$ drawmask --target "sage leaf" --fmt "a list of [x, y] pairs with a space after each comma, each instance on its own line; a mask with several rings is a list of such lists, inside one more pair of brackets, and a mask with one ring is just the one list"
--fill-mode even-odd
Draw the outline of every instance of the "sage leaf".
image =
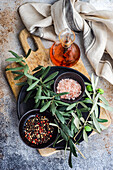
[[85, 108], [88, 108], [87, 105], [86, 105], [82, 102], [77, 102], [80, 104]]
[[94, 75], [92, 73], [91, 77], [91, 81], [93, 89], [94, 94], [95, 92], [95, 84], [94, 79]]
[[41, 99], [41, 100], [44, 99], [51, 99], [53, 97], [43, 96], [38, 96], [34, 98]]
[[85, 85], [91, 85], [91, 83], [85, 82]]
[[75, 127], [74, 132], [77, 133], [78, 131], [77, 127], [76, 129]]
[[97, 103], [98, 105], [105, 109], [113, 112], [113, 108], [109, 106], [102, 103]]
[[26, 58], [30, 55], [31, 51], [31, 49], [29, 49], [27, 55], [24, 57]]
[[23, 72], [13, 71], [11, 72], [14, 74], [24, 75], [23, 74]]
[[27, 77], [27, 82], [29, 86], [32, 84], [32, 79], [28, 78]]
[[30, 97], [32, 93], [32, 91], [28, 92], [24, 100], [24, 103], [26, 103]]
[[53, 116], [54, 114], [55, 116], [56, 108], [54, 101], [53, 101], [50, 108]]
[[73, 110], [71, 110], [64, 113], [71, 114], [75, 111]]
[[98, 93], [94, 100], [93, 105], [90, 112], [91, 113], [94, 111], [97, 104], [98, 99], [100, 94]]
[[22, 78], [24, 75], [25, 74], [17, 76], [13, 79], [15, 80], [18, 80]]
[[44, 89], [43, 88], [43, 92], [46, 96], [51, 97], [49, 96], [48, 96], [48, 92]]
[[25, 74], [26, 76], [27, 77], [34, 80], [39, 80], [37, 78], [27, 73]]
[[59, 128], [59, 126], [57, 124], [53, 123], [49, 123], [50, 126], [53, 126]]
[[77, 129], [79, 129], [79, 126], [80, 122], [77, 116], [74, 120], [74, 123]]
[[40, 110], [40, 112], [43, 112], [50, 106], [51, 102], [52, 101], [47, 102]]
[[25, 82], [19, 82], [21, 83], [16, 83], [16, 85], [22, 86], [28, 84]]
[[36, 71], [42, 68], [44, 66], [40, 66], [40, 65], [33, 70], [34, 71]]
[[21, 62], [19, 62], [17, 63], [24, 67], [25, 65]]
[[108, 122], [108, 120], [107, 119], [103, 119], [97, 118], [97, 121], [101, 123]]
[[52, 80], [50, 81], [44, 85], [48, 86], [51, 86], [54, 82], [54, 80]]
[[24, 68], [22, 67], [16, 67], [14, 68], [6, 68], [6, 71], [13, 71], [22, 70]]
[[13, 62], [21, 61], [23, 59], [21, 58], [9, 58], [4, 61], [15, 61]]
[[72, 115], [67, 112], [58, 111], [62, 114], [62, 115], [66, 117], [70, 117]]
[[17, 64], [18, 63], [22, 61], [25, 62], [22, 57], [16, 60]]
[[9, 52], [14, 56], [17, 58], [19, 58], [21, 57], [14, 52], [10, 50]]
[[79, 112], [87, 112], [91, 109], [89, 108], [82, 108], [77, 110], [81, 111]]
[[68, 163], [71, 169], [72, 167], [72, 152], [70, 151], [68, 162]]
[[90, 99], [86, 99], [80, 102], [87, 103], [91, 103], [92, 105], [92, 101]]
[[73, 154], [76, 158], [77, 156], [75, 145], [71, 139], [69, 139], [69, 142], [70, 150]]
[[50, 69], [50, 66], [49, 66], [47, 67], [46, 67], [41, 77], [43, 79], [48, 73]]
[[62, 106], [58, 108], [58, 110], [63, 112], [66, 111], [66, 107], [64, 106]]
[[62, 129], [64, 130], [62, 131], [66, 131], [65, 132], [68, 136], [73, 137], [73, 135], [71, 131], [66, 124], [60, 124]]
[[100, 125], [99, 124], [94, 114], [94, 112], [92, 113], [93, 121], [94, 125], [98, 132], [101, 133]]
[[45, 83], [51, 80], [56, 77], [59, 72], [58, 71], [53, 73], [45, 79], [44, 82]]
[[87, 96], [91, 99], [91, 95], [90, 94], [85, 87], [85, 92]]
[[29, 69], [28, 65], [26, 64], [24, 68], [24, 74], [26, 75]]
[[71, 125], [71, 131], [74, 136], [73, 132], [76, 127], [75, 126], [74, 122], [74, 118], [72, 118]]
[[89, 120], [88, 123], [92, 125], [93, 123], [93, 122]]
[[65, 106], [69, 106], [69, 104], [61, 101], [55, 100], [54, 99], [55, 103], [57, 103]]
[[69, 94], [68, 92], [65, 92], [61, 93], [55, 94], [55, 98], [56, 97], [64, 95]]
[[95, 90], [96, 88], [98, 83], [99, 77], [96, 77], [95, 84]]
[[82, 117], [80, 117], [80, 120], [83, 124], [85, 121], [86, 120]]
[[56, 110], [56, 115], [60, 121], [64, 124], [65, 122], [65, 120], [63, 116]]
[[104, 104], [109, 105], [108, 101], [102, 96], [100, 94], [99, 98]]
[[67, 145], [68, 147], [68, 141], [67, 141], [65, 146], [64, 153], [64, 159], [66, 155]]
[[[78, 109], [77, 107], [76, 111], [78, 116], [78, 118], [82, 117], [81, 109]], [[85, 109], [87, 108], [82, 108], [82, 110]]]
[[97, 119], [99, 115], [98, 107], [99, 106], [95, 105], [95, 115]]
[[40, 100], [35, 104], [34, 108], [37, 109], [40, 104]]
[[74, 122], [76, 125], [74, 126], [78, 127], [78, 122], [80, 126], [81, 124], [81, 123], [79, 119], [75, 113], [73, 111], [72, 115], [74, 118]]
[[38, 84], [39, 80], [39, 79], [36, 81], [27, 88], [27, 91], [30, 91], [32, 89]]
[[88, 137], [86, 132], [84, 128], [83, 130], [83, 139], [86, 140], [84, 141], [88, 143]]
[[56, 144], [61, 135], [62, 134], [58, 135], [58, 136], [53, 144], [53, 146], [54, 148]]
[[64, 119], [69, 121], [71, 119], [67, 117], [64, 117], [66, 118]]
[[72, 103], [74, 104], [70, 104], [67, 108], [66, 110], [68, 110], [66, 111], [70, 110], [75, 107], [77, 103]]
[[76, 118], [77, 117], [75, 113], [76, 112], [73, 112], [71, 113], [74, 118]]
[[64, 130], [60, 129], [61, 135], [65, 141], [68, 141], [68, 137], [67, 136], [63, 131]]
[[44, 99], [40, 100], [41, 102], [41, 109], [45, 104]]
[[35, 73], [35, 77], [38, 77], [42, 75], [44, 71], [45, 70], [41, 68], [41, 70], [39, 70], [39, 71]]
[[36, 94], [36, 98], [39, 96], [41, 96], [42, 89], [41, 86], [39, 86]]
[[100, 126], [101, 131], [102, 130], [106, 130], [107, 128], [107, 127], [101, 124], [99, 124]]

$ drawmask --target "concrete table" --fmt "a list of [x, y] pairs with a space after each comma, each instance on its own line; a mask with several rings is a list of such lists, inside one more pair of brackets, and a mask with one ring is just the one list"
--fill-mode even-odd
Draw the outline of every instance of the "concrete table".
[[[36, 150], [28, 147], [21, 140], [19, 136], [18, 129], [18, 120], [16, 110], [16, 102], [14, 97], [9, 86], [5, 77], [4, 71], [7, 64], [5, 61], [5, 59], [11, 56], [8, 52], [8, 50], [12, 50], [20, 54], [24, 54], [23, 53], [21, 46], [18, 39], [18, 35], [20, 31], [24, 28], [24, 26], [21, 21], [17, 12], [17, 8], [24, 2], [41, 2], [52, 3], [56, 1], [54, 0], [1, 0], [0, 5], [0, 18], [1, 16], [0, 23], [0, 62], [1, 65], [0, 70], [0, 170], [69, 170], [68, 161], [68, 153], [64, 160], [64, 151], [61, 151], [53, 155], [48, 157], [44, 157], [40, 156]], [[109, 128], [100, 134], [101, 135], [97, 134], [89, 138], [89, 143], [82, 142], [79, 147], [81, 151], [86, 157], [88, 159], [84, 160], [78, 153], [78, 158], [73, 157], [73, 170], [113, 170], [113, 113], [111, 113], [111, 117], [112, 123]], [[104, 95], [111, 105], [113, 107], [113, 86], [111, 85], [105, 80], [101, 78], [98, 85], [99, 87], [104, 89], [105, 92]], [[81, 35], [77, 35], [76, 41], [79, 45], [81, 49], [81, 57], [87, 70], [90, 76], [93, 72], [93, 70], [85, 55], [84, 54], [84, 50], [82, 42]], [[106, 8], [110, 9], [113, 8], [113, 0], [90, 0], [90, 3], [93, 3], [97, 9], [102, 8]], [[48, 49], [51, 45], [51, 43], [47, 43], [46, 41], [43, 41], [44, 44]]]

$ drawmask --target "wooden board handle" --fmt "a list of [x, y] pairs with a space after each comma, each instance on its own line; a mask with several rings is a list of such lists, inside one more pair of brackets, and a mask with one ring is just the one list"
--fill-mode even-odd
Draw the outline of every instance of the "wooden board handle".
[[40, 38], [30, 34], [25, 28], [24, 30], [23, 30], [20, 32], [19, 37], [20, 41], [25, 52], [26, 55], [28, 51], [30, 48], [31, 48], [28, 43], [28, 40], [27, 39], [31, 37], [34, 41], [37, 48], [37, 50], [35, 51], [32, 50], [32, 53], [37, 53], [37, 51], [41, 51], [42, 49], [45, 50], [45, 48], [42, 43], [40, 39]]

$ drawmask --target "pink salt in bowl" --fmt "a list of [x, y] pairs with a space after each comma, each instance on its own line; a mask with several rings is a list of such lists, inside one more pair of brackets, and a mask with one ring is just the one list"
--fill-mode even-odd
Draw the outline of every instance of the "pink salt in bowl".
[[54, 85], [54, 89], [55, 93], [69, 92], [69, 94], [64, 95], [60, 97], [60, 100], [64, 102], [69, 103], [71, 104], [76, 102], [82, 98], [85, 91], [85, 86], [83, 78], [78, 74], [77, 73], [69, 72], [65, 72], [67, 73], [60, 74], [55, 81]]

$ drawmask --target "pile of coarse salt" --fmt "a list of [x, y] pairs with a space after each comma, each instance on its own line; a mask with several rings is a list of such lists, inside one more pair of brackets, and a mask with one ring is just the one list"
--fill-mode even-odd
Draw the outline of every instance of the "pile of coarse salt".
[[57, 89], [57, 93], [69, 92], [69, 94], [63, 95], [62, 94], [61, 99], [67, 99], [71, 100], [69, 99], [75, 100], [75, 98], [79, 97], [82, 91], [81, 90], [81, 85], [76, 81], [72, 79], [71, 79], [67, 78], [69, 79], [64, 79], [60, 80], [60, 82], [58, 84]]

